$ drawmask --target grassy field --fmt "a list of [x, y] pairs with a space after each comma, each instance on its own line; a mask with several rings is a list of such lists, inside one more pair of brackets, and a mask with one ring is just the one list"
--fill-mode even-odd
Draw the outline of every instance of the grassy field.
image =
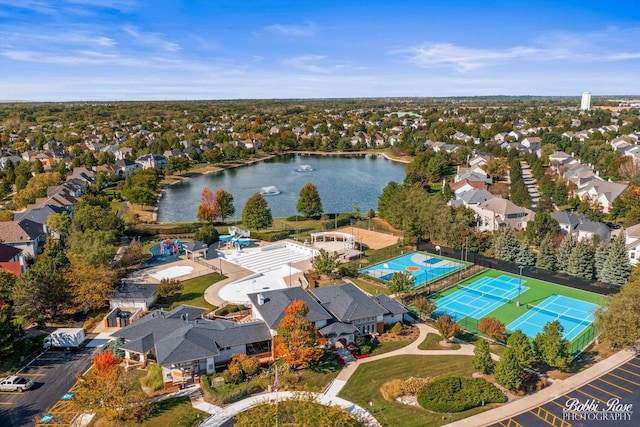
[[[455, 373], [462, 376], [469, 376], [474, 372], [471, 356], [425, 356], [405, 355], [387, 358], [360, 365], [356, 371], [339, 394], [339, 396], [370, 410], [372, 414], [384, 426], [402, 427], [423, 426], [438, 426], [443, 424], [441, 418], [442, 414], [430, 412], [418, 406], [405, 405], [395, 401], [391, 402], [385, 401], [380, 392], [380, 387], [386, 382], [393, 379], [406, 379], [410, 377], [435, 377]], [[499, 405], [488, 405], [453, 415], [449, 421], [456, 421], [495, 407]], [[373, 406], [368, 406], [371, 401]]]
[[419, 344], [418, 348], [421, 350], [456, 350], [460, 348], [460, 345], [456, 343], [452, 343], [448, 346], [442, 346], [439, 344], [443, 339], [441, 336], [433, 333], [428, 333], [425, 339]]
[[213, 310], [217, 308], [206, 301], [204, 297], [204, 291], [212, 284], [224, 279], [226, 277], [217, 273], [213, 273], [206, 275], [191, 279], [183, 282], [183, 290], [178, 294], [178, 298], [170, 302], [166, 307], [160, 304], [163, 308], [172, 309], [182, 304], [195, 306]]
[[[497, 318], [506, 325], [512, 322], [529, 311], [526, 304], [537, 305], [552, 295], [560, 295], [600, 305], [607, 298], [601, 295], [530, 278], [522, 277], [522, 284], [529, 288], [520, 295], [520, 306], [513, 302], [503, 304], [486, 316]], [[498, 278], [502, 275], [518, 279], [520, 276], [496, 270], [486, 270], [480, 274], [467, 279], [460, 283], [461, 287], [475, 282], [484, 277]], [[573, 341], [572, 353], [581, 350], [590, 342], [593, 335], [593, 327], [586, 327]], [[464, 329], [473, 332], [477, 332], [477, 320], [466, 317], [458, 322]], [[431, 297], [435, 302], [442, 297], [449, 295], [459, 290], [455, 285]]]

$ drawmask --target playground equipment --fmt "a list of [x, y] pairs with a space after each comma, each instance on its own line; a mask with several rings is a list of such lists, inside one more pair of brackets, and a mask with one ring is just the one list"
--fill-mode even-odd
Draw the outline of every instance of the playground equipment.
[[172, 243], [169, 239], [163, 240], [160, 245], [160, 254], [164, 256], [179, 255], [182, 251], [182, 245], [180, 241], [176, 240]]
[[251, 243], [250, 234], [250, 230], [244, 230], [236, 226], [228, 227], [229, 234], [227, 238], [227, 235], [225, 240], [221, 239], [221, 241], [225, 241], [233, 246], [239, 252], [243, 246], [247, 246]]

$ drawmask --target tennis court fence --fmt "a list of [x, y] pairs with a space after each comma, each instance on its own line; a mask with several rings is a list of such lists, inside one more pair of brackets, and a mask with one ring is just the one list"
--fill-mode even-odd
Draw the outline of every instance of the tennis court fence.
[[[618, 291], [617, 287], [597, 281], [590, 280], [568, 275], [558, 272], [550, 271], [530, 266], [527, 266], [522, 269], [522, 276], [528, 277], [557, 284], [603, 295], [607, 295], [612, 294]], [[514, 263], [504, 261], [482, 255], [477, 253], [460, 250], [440, 245], [435, 245], [424, 242], [419, 242], [417, 246], [418, 250], [427, 252], [433, 254], [440, 254], [447, 257], [461, 260], [485, 267], [518, 275], [520, 271], [519, 265]]]

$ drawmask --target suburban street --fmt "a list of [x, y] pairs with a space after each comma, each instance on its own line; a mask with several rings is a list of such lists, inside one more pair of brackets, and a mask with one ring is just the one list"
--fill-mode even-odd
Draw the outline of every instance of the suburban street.
[[96, 349], [92, 346], [88, 346], [75, 351], [46, 351], [16, 375], [32, 378], [35, 384], [31, 389], [23, 393], [11, 392], [0, 392], [0, 427], [12, 427], [33, 426], [35, 418], [44, 415], [45, 411], [54, 405], [75, 383], [77, 373], [82, 373], [88, 369], [91, 363], [91, 356]]

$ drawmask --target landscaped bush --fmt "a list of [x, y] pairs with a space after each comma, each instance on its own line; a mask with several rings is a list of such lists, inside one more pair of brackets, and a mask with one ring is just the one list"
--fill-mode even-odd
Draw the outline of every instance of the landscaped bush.
[[380, 387], [380, 391], [384, 399], [388, 401], [393, 401], [400, 396], [403, 395], [403, 390], [405, 382], [399, 379], [394, 379], [385, 383]]
[[211, 378], [207, 376], [203, 376], [201, 379], [201, 386], [204, 396], [209, 402], [220, 405], [230, 403], [240, 399], [248, 395], [266, 390], [271, 381], [267, 378], [256, 377], [247, 382], [245, 382], [238, 384], [226, 384], [216, 388], [211, 388]]
[[159, 365], [155, 364], [149, 364], [147, 367], [148, 374], [140, 380], [143, 386], [147, 387], [153, 391], [161, 390], [164, 386], [162, 374], [162, 369]]
[[243, 305], [239, 304], [228, 304], [214, 312], [215, 315], [222, 316], [226, 316], [229, 314], [239, 312], [247, 309], [248, 308]]
[[438, 378], [424, 388], [418, 395], [418, 401], [421, 406], [432, 411], [443, 412], [460, 412], [488, 403], [502, 403], [506, 401], [505, 395], [495, 386], [482, 378], [452, 377], [448, 377]]
[[418, 395], [427, 385], [431, 384], [434, 380], [433, 378], [418, 378], [410, 377], [404, 382], [403, 389], [403, 395]]

